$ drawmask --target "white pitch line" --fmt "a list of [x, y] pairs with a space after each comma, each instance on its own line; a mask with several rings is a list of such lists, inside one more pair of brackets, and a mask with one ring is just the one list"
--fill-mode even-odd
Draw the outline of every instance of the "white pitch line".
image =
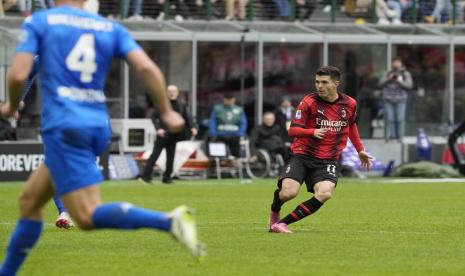
[[445, 234], [447, 233], [433, 232], [428, 232], [408, 231], [397, 231], [377, 230], [317, 230], [299, 229], [298, 232], [315, 233], [362, 233], [383, 234], [405, 234], [426, 235], [434, 235]]
[[[315, 230], [303, 229], [294, 230], [298, 233], [356, 233], [362, 233], [367, 234], [365, 233], [376, 234], [404, 234], [425, 235], [432, 235], [447, 234], [451, 233], [429, 232], [407, 231], [397, 231], [375, 230]], [[231, 224], [231, 227], [237, 227], [236, 223], [232, 222], [229, 223], [225, 222], [217, 222], [219, 223], [212, 222], [207, 223], [210, 224], [224, 225]], [[268, 229], [265, 225], [264, 227], [252, 227], [249, 229], [258, 230], [262, 230], [267, 233]], [[16, 223], [10, 222], [0, 222], [0, 225], [16, 225]], [[55, 224], [51, 223], [46, 223], [43, 225], [50, 227], [55, 227]], [[198, 226], [198, 228], [203, 229], [208, 229], [210, 226]]]
[[[16, 222], [0, 222], [0, 225], [15, 225], [18, 223]], [[53, 223], [44, 223], [44, 226], [54, 226], [55, 228], [55, 224]]]
[[[464, 183], [465, 185], [465, 178], [399, 178], [391, 179], [385, 178], [383, 179], [371, 179], [371, 182], [382, 183]], [[370, 182], [370, 179], [367, 179], [362, 182]]]
[[[433, 235], [446, 234], [448, 233], [434, 232], [430, 232], [408, 231], [399, 231], [377, 230], [322, 230], [314, 229], [316, 230], [302, 229], [298, 229], [297, 232], [314, 233], [360, 233], [383, 234], [403, 234], [426, 235]], [[218, 223], [212, 222], [207, 223], [207, 225], [221, 225], [221, 227], [227, 227], [228, 223], [232, 227], [237, 227], [237, 224], [233, 222], [225, 223], [227, 222], [220, 222]], [[249, 229], [258, 230], [262, 230], [267, 231], [268, 229], [265, 223], [263, 227], [252, 227]], [[197, 227], [201, 229], [207, 229], [212, 226], [204, 226], [198, 225]]]

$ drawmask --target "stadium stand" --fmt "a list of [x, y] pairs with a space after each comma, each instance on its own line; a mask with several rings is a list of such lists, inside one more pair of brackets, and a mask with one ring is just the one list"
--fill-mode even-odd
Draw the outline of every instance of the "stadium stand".
[[[251, 0], [247, 2], [245, 20], [250, 21], [254, 20], [263, 21], [292, 21], [297, 20], [315, 22], [355, 22], [359, 23], [370, 22], [374, 23], [378, 22], [386, 24], [394, 21], [395, 16], [392, 12], [397, 1], [387, 1], [388, 7], [392, 9], [387, 12], [389, 21], [378, 21], [379, 17], [375, 11], [385, 1], [374, 3], [377, 1], [347, 0], [293, 0], [289, 1], [273, 0]], [[96, 3], [99, 2], [99, 13], [106, 17], [138, 21], [145, 20], [173, 20], [177, 21], [194, 20], [231, 20], [226, 13], [226, 1], [220, 0], [191, 0], [187, 1], [173, 0], [141, 1], [141, 15], [135, 14], [137, 1], [129, 1], [128, 10], [125, 10], [124, 1], [102, 1], [92, 0]], [[401, 8], [400, 20], [405, 23], [418, 23], [422, 22], [431, 23], [430, 16], [434, 9], [434, 1], [408, 1], [407, 6]], [[463, 22], [463, 2], [454, 0], [450, 9], [443, 9], [441, 18], [436, 18], [434, 22], [454, 24]], [[30, 0], [30, 8], [24, 5], [16, 4], [5, 13], [8, 15], [28, 15], [32, 12], [48, 6], [44, 0]]]

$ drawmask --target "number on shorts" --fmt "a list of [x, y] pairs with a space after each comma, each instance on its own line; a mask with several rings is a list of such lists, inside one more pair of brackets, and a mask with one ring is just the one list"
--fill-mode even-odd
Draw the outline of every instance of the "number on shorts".
[[336, 175], [336, 166], [334, 165], [328, 165], [327, 167], [327, 171], [329, 174]]

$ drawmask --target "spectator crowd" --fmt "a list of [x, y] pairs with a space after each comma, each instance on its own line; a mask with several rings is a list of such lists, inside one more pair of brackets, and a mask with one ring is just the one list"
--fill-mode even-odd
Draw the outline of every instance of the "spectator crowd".
[[[157, 0], [153, 1], [135, 0], [120, 1], [116, 0], [101, 1], [97, 0], [87, 0], [86, 8], [109, 18], [135, 20], [133, 21], [150, 20], [157, 20], [173, 19], [177, 21], [182, 21], [186, 19], [214, 19], [237, 20], [257, 19], [264, 20], [307, 20], [318, 21], [328, 17], [333, 8], [331, 1], [325, 0], [196, 0]], [[439, 0], [339, 0], [335, 2], [336, 20], [349, 17], [363, 19], [369, 19], [373, 22], [384, 25], [388, 24], [417, 23], [462, 23], [465, 1]], [[54, 0], [0, 0], [0, 17], [4, 16], [7, 11], [12, 14], [20, 14], [26, 17], [34, 11], [54, 6]], [[375, 5], [374, 13], [370, 12]]]

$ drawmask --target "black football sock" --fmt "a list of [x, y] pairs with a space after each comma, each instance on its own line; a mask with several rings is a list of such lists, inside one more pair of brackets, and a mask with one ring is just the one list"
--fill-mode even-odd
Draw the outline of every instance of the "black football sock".
[[276, 189], [278, 190], [275, 190], [274, 195], [273, 202], [271, 206], [271, 210], [274, 212], [279, 212], [281, 210], [281, 206], [284, 204], [280, 199], [279, 195], [280, 189]]
[[291, 224], [292, 223], [300, 220], [307, 216], [316, 212], [323, 204], [314, 197], [311, 198], [311, 199], [302, 203], [293, 211], [288, 215], [281, 220], [280, 222], [287, 224]]

